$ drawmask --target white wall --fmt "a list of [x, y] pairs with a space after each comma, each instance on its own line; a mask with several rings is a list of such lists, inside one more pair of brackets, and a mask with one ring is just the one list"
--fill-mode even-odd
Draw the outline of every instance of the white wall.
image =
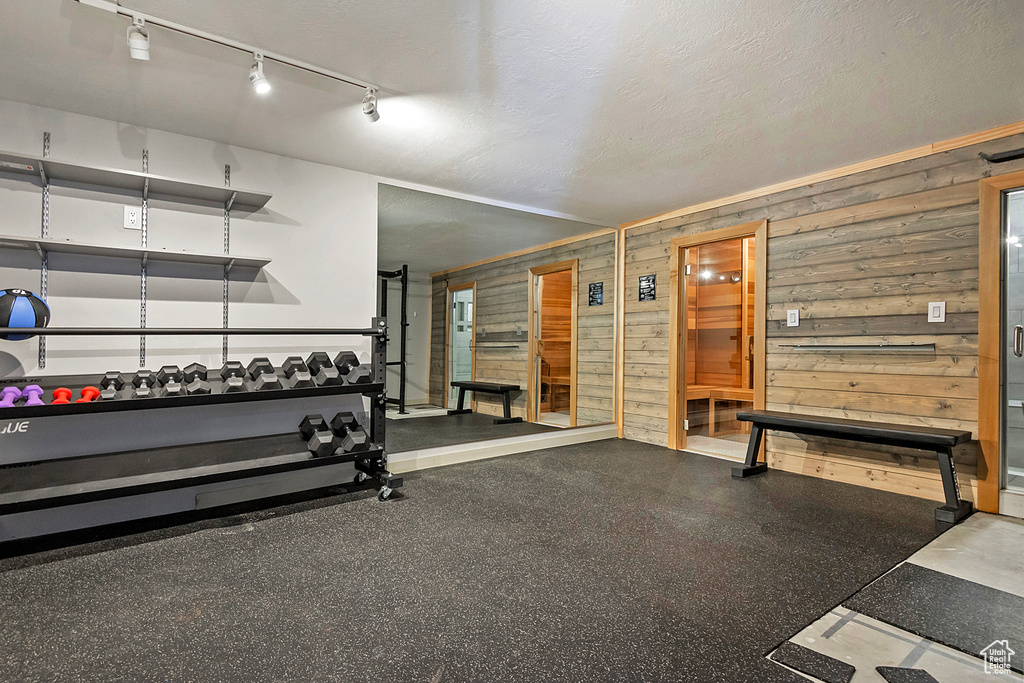
[[[407, 363], [406, 404], [426, 403], [429, 378], [430, 322], [431, 290], [429, 273], [409, 273], [408, 298]], [[400, 360], [400, 311], [401, 294], [399, 279], [389, 280], [389, 328], [388, 361]], [[399, 394], [399, 367], [388, 368], [387, 387], [388, 396], [397, 398]]]
[[[368, 327], [375, 313], [377, 256], [377, 178], [365, 174], [111, 121], [0, 100], [0, 150], [41, 155], [44, 130], [51, 133], [51, 158], [81, 163], [142, 171], [142, 149], [149, 149], [149, 172], [207, 184], [223, 184], [224, 164], [231, 164], [231, 186], [273, 193], [267, 207], [253, 214], [231, 213], [231, 253], [270, 257], [274, 260], [261, 272], [245, 269], [233, 272], [230, 288], [230, 326]], [[50, 256], [49, 296], [53, 326], [139, 326], [140, 265], [137, 261], [56, 254]], [[221, 327], [222, 268], [218, 266], [150, 263], [148, 283], [148, 327]], [[50, 337], [46, 370], [37, 370], [37, 341], [0, 342], [0, 377], [136, 371], [139, 366], [137, 337], [104, 338]], [[141, 198], [52, 186], [49, 237], [110, 245], [139, 246], [140, 232], [122, 229], [123, 205], [141, 205]], [[150, 201], [149, 247], [222, 253], [223, 214], [220, 208]], [[40, 185], [0, 175], [0, 234], [39, 236], [41, 220]], [[230, 357], [246, 363], [255, 355], [268, 355], [276, 363], [291, 353], [355, 348], [365, 360], [370, 346], [359, 338], [245, 338], [232, 338]], [[201, 361], [212, 367], [221, 365], [220, 337], [149, 337], [147, 367]], [[0, 288], [18, 287], [38, 292], [40, 286], [39, 257], [33, 252], [2, 248], [0, 252]]]

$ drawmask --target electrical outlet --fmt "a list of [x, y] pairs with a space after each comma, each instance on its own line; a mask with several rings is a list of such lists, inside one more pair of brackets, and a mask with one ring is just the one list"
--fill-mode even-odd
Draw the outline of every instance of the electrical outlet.
[[128, 229], [141, 230], [141, 209], [138, 207], [128, 206], [124, 206], [124, 217], [123, 228]]

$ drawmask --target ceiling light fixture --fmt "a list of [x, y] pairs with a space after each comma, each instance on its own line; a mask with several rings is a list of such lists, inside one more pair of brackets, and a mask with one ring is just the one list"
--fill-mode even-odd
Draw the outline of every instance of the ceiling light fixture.
[[145, 26], [145, 20], [140, 17], [135, 17], [132, 24], [127, 30], [127, 42], [129, 49], [130, 57], [137, 60], [150, 61], [150, 51], [149, 53], [150, 39], [149, 33]]
[[376, 89], [367, 89], [366, 94], [362, 102], [362, 112], [368, 117], [371, 122], [379, 121], [380, 117], [377, 107]]
[[[173, 22], [122, 6], [119, 0], [76, 0], [82, 5], [89, 6], [132, 19], [133, 23], [129, 30], [129, 45], [132, 57], [138, 59], [148, 59], [149, 26], [153, 25], [172, 31], [253, 55], [259, 59], [254, 59], [253, 68], [250, 72], [250, 79], [259, 92], [268, 92], [270, 83], [262, 74], [262, 61], [265, 59], [342, 83], [364, 89], [367, 93], [363, 103], [365, 114], [375, 121], [379, 118], [376, 105], [377, 94], [380, 89], [378, 85], [258, 48], [238, 41]], [[136, 56], [133, 39], [144, 43], [146, 56]], [[257, 85], [258, 78], [253, 77], [254, 70], [266, 85]], [[366, 106], [368, 99], [371, 104], [371, 110], [367, 111]]]
[[265, 76], [263, 70], [263, 63], [264, 59], [263, 55], [257, 52], [253, 54], [253, 62], [249, 74], [249, 80], [257, 94], [267, 94], [271, 89], [271, 84]]

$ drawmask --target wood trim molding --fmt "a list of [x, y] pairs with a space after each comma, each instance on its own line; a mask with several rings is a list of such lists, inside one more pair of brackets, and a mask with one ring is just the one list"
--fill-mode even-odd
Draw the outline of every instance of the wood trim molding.
[[977, 485], [977, 508], [983, 512], [998, 513], [1001, 484], [1000, 440], [1001, 388], [1000, 368], [1002, 327], [1002, 299], [1001, 284], [1003, 273], [1002, 220], [1003, 191], [1024, 186], [1024, 170], [981, 180], [979, 184], [979, 266], [981, 275], [979, 279], [979, 348], [978, 369], [979, 375], [978, 438], [982, 457], [978, 464]]
[[621, 224], [620, 229], [625, 230], [685, 216], [724, 206], [838, 178], [972, 145], [1018, 134], [1024, 133], [1024, 120], [980, 132], [958, 137], [896, 153], [783, 182], [645, 218]]
[[624, 332], [625, 318], [624, 314], [625, 300], [625, 245], [626, 235], [621, 230], [616, 237], [615, 326], [615, 391], [614, 412], [619, 439], [624, 438]]
[[551, 249], [617, 232], [616, 228], [603, 228], [593, 232], [556, 241], [489, 258], [472, 263], [450, 268], [429, 274], [431, 279], [467, 269], [546, 250]]
[[669, 383], [668, 406], [668, 447], [679, 450], [685, 447], [685, 436], [681, 422], [684, 410], [685, 386], [685, 350], [686, 338], [685, 305], [686, 297], [680, 273], [683, 262], [683, 250], [690, 247], [726, 240], [748, 237], [755, 238], [755, 262], [754, 383], [754, 409], [764, 409], [766, 402], [766, 342], [767, 244], [768, 221], [757, 221], [672, 239], [670, 245], [670, 322]]

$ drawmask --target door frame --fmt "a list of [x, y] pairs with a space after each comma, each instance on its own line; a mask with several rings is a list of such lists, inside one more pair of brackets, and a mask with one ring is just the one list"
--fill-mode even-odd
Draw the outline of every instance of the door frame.
[[[445, 296], [445, 313], [443, 367], [444, 389], [444, 407], [448, 410], [450, 401], [451, 391], [449, 371], [449, 362], [451, 327], [451, 315], [453, 300], [453, 292], [472, 289], [474, 310], [471, 325], [471, 378], [474, 382], [476, 378], [476, 340], [475, 329], [478, 309], [477, 304], [477, 291], [476, 280], [464, 283], [447, 286]], [[475, 411], [476, 409], [476, 397], [474, 391], [470, 406]]]
[[677, 450], [685, 448], [685, 431], [681, 428], [685, 393], [686, 313], [686, 280], [680, 274], [684, 259], [684, 249], [715, 242], [753, 237], [755, 250], [754, 343], [753, 359], [754, 367], [753, 387], [754, 409], [764, 410], [766, 401], [766, 339], [767, 243], [768, 221], [762, 220], [675, 238], [670, 241], [670, 330], [668, 425], [668, 447]]
[[998, 513], [1002, 470], [1000, 420], [1003, 407], [1001, 394], [1002, 316], [1002, 281], [1004, 277], [1002, 232], [1003, 222], [1003, 191], [1024, 187], [1024, 170], [980, 180], [979, 186], [979, 286], [978, 369], [979, 376], [978, 435], [981, 457], [978, 463], [976, 507], [983, 512]]
[[543, 275], [568, 270], [572, 271], [571, 298], [572, 302], [571, 311], [570, 380], [570, 427], [577, 427], [577, 372], [578, 338], [579, 276], [579, 259], [573, 259], [529, 268], [528, 323], [529, 341], [527, 383], [527, 422], [536, 422], [540, 419], [536, 409], [536, 400], [539, 396], [537, 391], [536, 354], [537, 349], [536, 336], [537, 301], [535, 295], [538, 278]]

